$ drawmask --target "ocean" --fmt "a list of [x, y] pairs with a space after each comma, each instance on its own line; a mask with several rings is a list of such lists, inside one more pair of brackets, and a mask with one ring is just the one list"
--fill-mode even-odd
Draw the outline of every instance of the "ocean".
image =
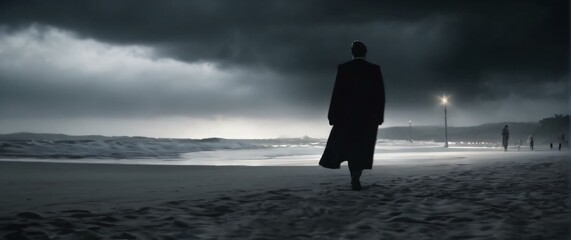
[[[77, 163], [136, 164], [173, 165], [212, 165], [216, 166], [231, 165], [258, 166], [316, 166], [326, 144], [326, 139], [304, 138], [258, 139], [224, 139], [218, 138], [196, 139], [177, 139], [134, 137], [98, 137], [75, 139], [0, 140], [0, 159], [6, 161], [60, 162]], [[403, 159], [445, 159], [447, 153], [461, 151], [477, 151], [497, 149], [496, 144], [454, 142], [450, 143], [451, 148], [443, 149], [443, 143], [431, 141], [415, 141], [378, 139], [376, 146], [375, 155], [376, 164], [386, 164]]]

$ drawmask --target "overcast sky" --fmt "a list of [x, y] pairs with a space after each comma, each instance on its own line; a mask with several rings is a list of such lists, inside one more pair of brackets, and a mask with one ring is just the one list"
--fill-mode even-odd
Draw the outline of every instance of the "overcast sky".
[[130, 135], [200, 138], [204, 137], [257, 138], [313, 136], [326, 137], [330, 128], [326, 116], [337, 65], [351, 59], [349, 47], [353, 40], [361, 40], [369, 46], [368, 60], [381, 65], [387, 92], [386, 126], [407, 125], [410, 119], [414, 125], [443, 125], [443, 109], [437, 98], [445, 92], [450, 95], [449, 122], [454, 127], [506, 121], [535, 121], [554, 114], [569, 113], [570, 104], [569, 63], [569, 1], [436, 1], [229, 1], [109, 1], [0, 1], [0, 133], [25, 131], [77, 134]]

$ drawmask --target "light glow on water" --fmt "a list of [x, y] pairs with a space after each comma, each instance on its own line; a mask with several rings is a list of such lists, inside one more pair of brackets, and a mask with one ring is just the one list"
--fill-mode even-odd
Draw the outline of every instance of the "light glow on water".
[[[6, 149], [14, 152], [13, 158], [0, 159], [2, 161], [49, 162], [107, 164], [179, 165], [228, 166], [317, 166], [326, 145], [326, 139], [270, 139], [248, 140], [217, 139], [191, 140], [180, 139], [176, 140], [162, 139], [130, 138], [111, 138], [109, 139], [73, 140], [61, 141], [13, 141], [5, 142]], [[375, 147], [374, 165], [411, 164], [422, 164], [432, 162], [445, 162], [453, 160], [464, 159], [474, 156], [510, 154], [529, 154], [528, 150], [523, 147], [520, 153], [513, 146], [507, 154], [493, 144], [474, 144], [452, 143], [450, 148], [443, 148], [443, 143], [430, 141], [419, 141], [411, 142], [403, 140], [387, 140], [379, 139]]]
[[[286, 148], [260, 149], [234, 150], [208, 151], [187, 153], [182, 155], [183, 160], [179, 161], [192, 165], [208, 165], [225, 166], [232, 165], [255, 166], [317, 166], [323, 152], [324, 148], [292, 147]], [[444, 161], [465, 158], [470, 155], [492, 153], [497, 154], [495, 150], [474, 147], [470, 148], [451, 148], [445, 149], [440, 146], [424, 146], [413, 148], [393, 147], [377, 146], [375, 151], [374, 164], [379, 165], [401, 164], [409, 162], [428, 161]]]

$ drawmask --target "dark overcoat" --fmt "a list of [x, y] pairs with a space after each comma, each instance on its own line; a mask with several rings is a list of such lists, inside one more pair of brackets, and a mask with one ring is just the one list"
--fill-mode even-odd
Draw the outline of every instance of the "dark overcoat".
[[378, 126], [384, 122], [385, 94], [383, 79], [380, 66], [358, 58], [338, 66], [336, 78], [328, 115], [329, 123], [333, 126], [319, 164], [326, 168], [338, 169], [343, 161], [351, 161], [355, 166], [359, 166], [363, 169], [372, 169]]
[[505, 126], [502, 130], [502, 145], [505, 147], [507, 147], [509, 138], [509, 129], [506, 127]]

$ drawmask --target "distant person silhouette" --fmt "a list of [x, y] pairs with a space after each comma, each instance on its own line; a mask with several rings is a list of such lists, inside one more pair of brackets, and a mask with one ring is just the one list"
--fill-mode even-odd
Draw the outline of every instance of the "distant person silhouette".
[[352, 60], [339, 65], [337, 69], [337, 73], [328, 114], [329, 124], [333, 126], [331, 131], [323, 154], [320, 160], [319, 164], [325, 168], [338, 169], [343, 161], [348, 161], [351, 178], [352, 189], [357, 191], [361, 190], [360, 177], [364, 169], [372, 169], [378, 126], [384, 122], [385, 95], [383, 79], [380, 66], [369, 62], [365, 60], [367, 49], [366, 45], [358, 40], [351, 44]]
[[553, 143], [550, 143], [550, 148], [552, 151], [553, 147]]
[[504, 151], [507, 151], [509, 136], [509, 130], [508, 125], [505, 125], [503, 129], [502, 130], [502, 134], [501, 132], [502, 138], [502, 144], [504, 148]]
[[560, 141], [558, 148], [559, 152], [560, 150], [561, 152], [562, 144]]
[[530, 135], [528, 139], [530, 147], [530, 150], [533, 151], [534, 149], [534, 140], [532, 135]]

